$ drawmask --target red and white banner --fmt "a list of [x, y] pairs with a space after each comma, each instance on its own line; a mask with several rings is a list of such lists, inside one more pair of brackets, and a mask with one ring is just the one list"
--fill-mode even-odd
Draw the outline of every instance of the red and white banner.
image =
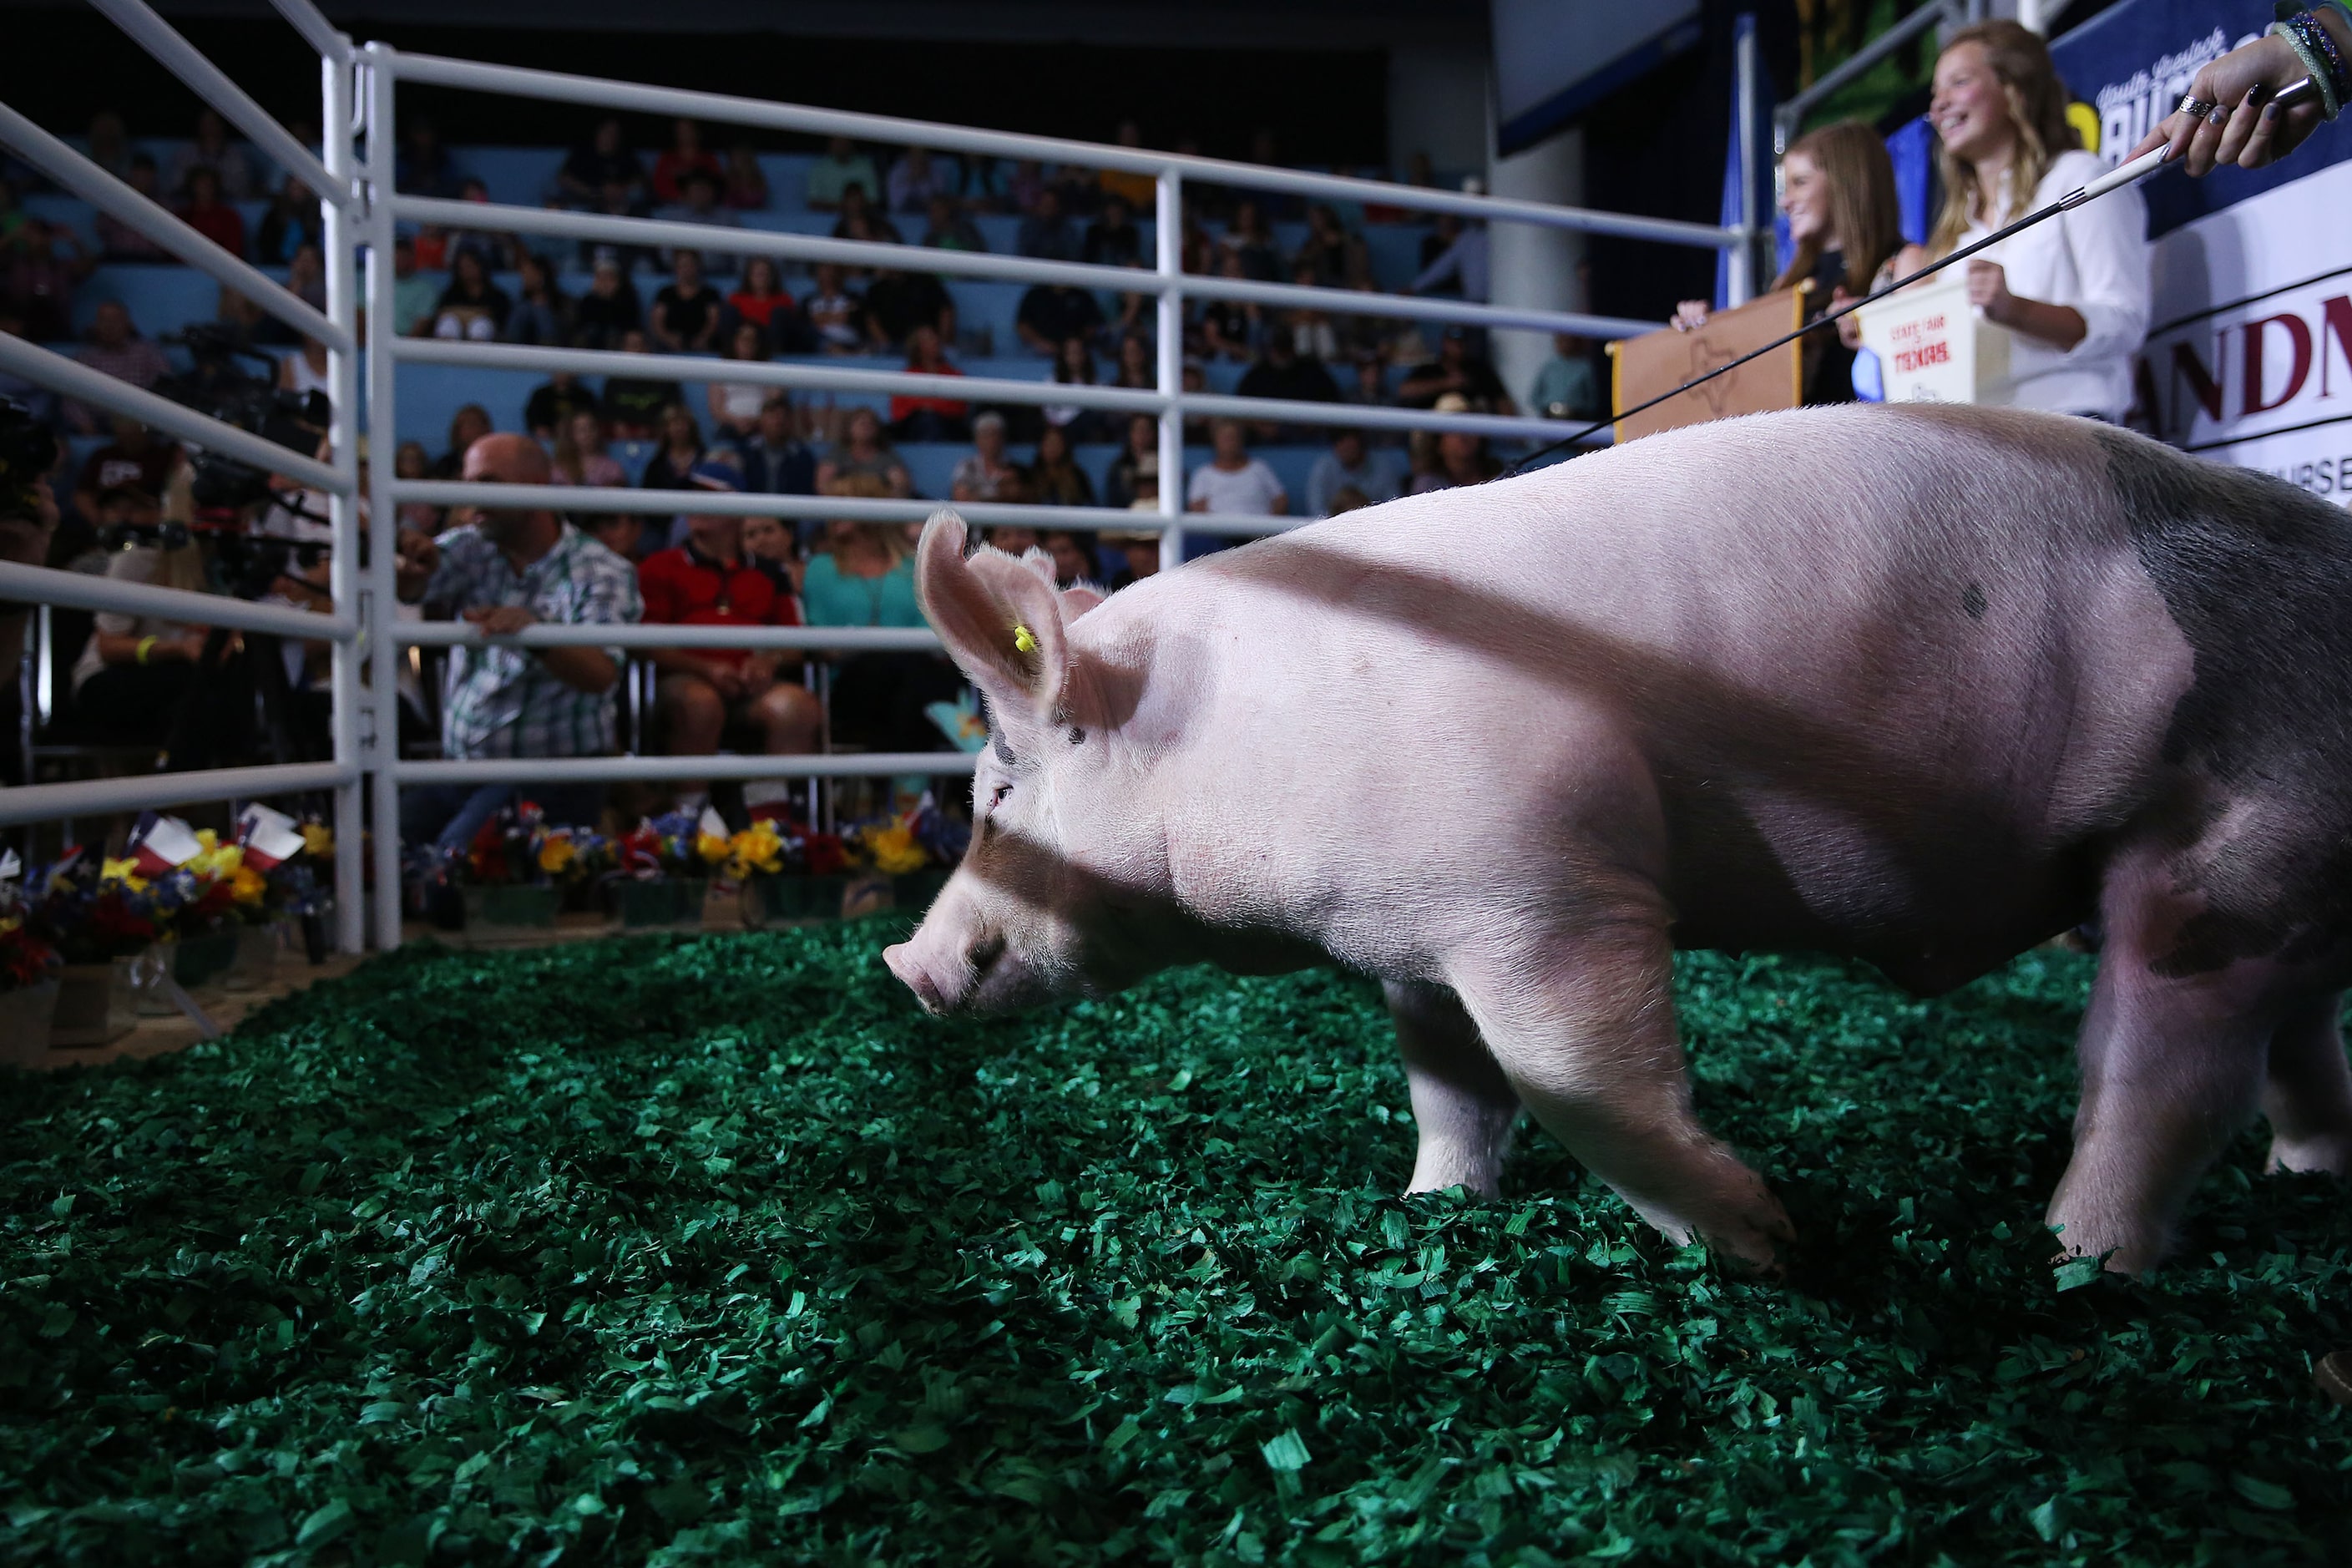
[[2352, 163], [2336, 163], [2162, 235], [2154, 244], [2154, 324], [2141, 357], [2136, 422], [2168, 441], [2217, 460], [2263, 468], [2330, 499], [2352, 500]]

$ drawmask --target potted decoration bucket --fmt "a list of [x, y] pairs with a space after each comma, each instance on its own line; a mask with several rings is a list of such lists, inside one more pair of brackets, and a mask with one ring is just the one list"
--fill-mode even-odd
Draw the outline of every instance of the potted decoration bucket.
[[464, 889], [467, 927], [470, 930], [482, 926], [526, 929], [552, 928], [562, 901], [562, 890], [553, 887], [495, 884], [469, 886]]
[[741, 900], [744, 925], [752, 929], [790, 921], [839, 919], [849, 879], [843, 875], [816, 876], [782, 874], [755, 876], [743, 882]]
[[700, 926], [706, 885], [701, 879], [682, 878], [655, 878], [651, 879], [624, 879], [611, 883], [612, 905], [623, 930], [640, 930]]
[[920, 870], [897, 876], [892, 879], [894, 901], [897, 908], [919, 912], [927, 910], [944, 887], [950, 874], [944, 868], [926, 868]]
[[275, 921], [261, 924], [238, 924], [235, 929], [236, 947], [233, 958], [221, 980], [226, 990], [247, 991], [268, 987], [274, 976], [278, 955], [284, 944], [282, 922]]
[[239, 929], [230, 926], [179, 940], [173, 947], [173, 976], [182, 988], [194, 988], [221, 976], [233, 966], [238, 953]]
[[136, 1025], [136, 1007], [131, 972], [132, 960], [126, 957], [105, 963], [66, 965], [62, 970], [49, 1038], [52, 1049], [80, 1049], [104, 1047], [130, 1033]]
[[60, 980], [53, 977], [32, 985], [22, 985], [0, 994], [0, 1064], [23, 1067], [39, 1067], [47, 1064], [55, 1013], [61, 986]]

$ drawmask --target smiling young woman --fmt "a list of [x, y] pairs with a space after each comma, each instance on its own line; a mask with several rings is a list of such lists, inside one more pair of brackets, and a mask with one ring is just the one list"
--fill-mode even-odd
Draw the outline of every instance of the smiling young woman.
[[[2131, 402], [2131, 363], [2149, 322], [2150, 293], [2145, 204], [2137, 192], [2126, 188], [2013, 237], [1967, 263], [1969, 298], [1985, 319], [2014, 332], [2007, 401], [2018, 405], [2121, 421]], [[1945, 255], [2100, 176], [2106, 167], [2095, 154], [2080, 150], [2065, 117], [2067, 92], [2041, 38], [2012, 21], [1994, 21], [1961, 29], [1948, 42], [1937, 63], [1929, 119], [1940, 141], [1939, 164], [1946, 198], [1926, 248], [1907, 247], [1895, 265], [1901, 274]]]

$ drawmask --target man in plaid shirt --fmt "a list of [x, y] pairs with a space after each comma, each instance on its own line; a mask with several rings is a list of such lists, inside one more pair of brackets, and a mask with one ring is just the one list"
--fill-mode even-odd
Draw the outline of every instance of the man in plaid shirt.
[[[428, 619], [465, 618], [490, 637], [510, 635], [534, 624], [627, 624], [642, 613], [635, 572], [629, 563], [548, 510], [482, 510], [403, 561], [404, 595], [420, 597]], [[587, 756], [610, 752], [622, 657], [618, 651], [587, 647], [532, 649], [486, 642], [451, 649], [443, 695], [443, 752], [449, 759]], [[404, 793], [402, 835], [412, 847], [434, 840], [444, 849], [460, 848], [516, 791], [510, 786], [417, 788]], [[478, 439], [466, 453], [462, 478], [468, 482], [544, 486], [551, 478], [549, 458], [539, 444], [520, 435], [494, 435]], [[528, 794], [553, 823], [594, 824], [601, 810], [602, 785], [533, 785]]]

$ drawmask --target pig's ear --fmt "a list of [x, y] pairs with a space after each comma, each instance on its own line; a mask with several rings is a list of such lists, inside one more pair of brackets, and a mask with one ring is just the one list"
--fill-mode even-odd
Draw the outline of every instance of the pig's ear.
[[1006, 714], [1049, 723], [1059, 709], [1069, 667], [1063, 606], [1052, 583], [1003, 552], [984, 550], [968, 560], [963, 553], [965, 524], [952, 510], [943, 509], [931, 516], [918, 548], [916, 584], [919, 605], [955, 663], [989, 697], [992, 709]]
[[1104, 601], [1106, 595], [1093, 585], [1081, 582], [1059, 592], [1066, 621], [1074, 621]]

